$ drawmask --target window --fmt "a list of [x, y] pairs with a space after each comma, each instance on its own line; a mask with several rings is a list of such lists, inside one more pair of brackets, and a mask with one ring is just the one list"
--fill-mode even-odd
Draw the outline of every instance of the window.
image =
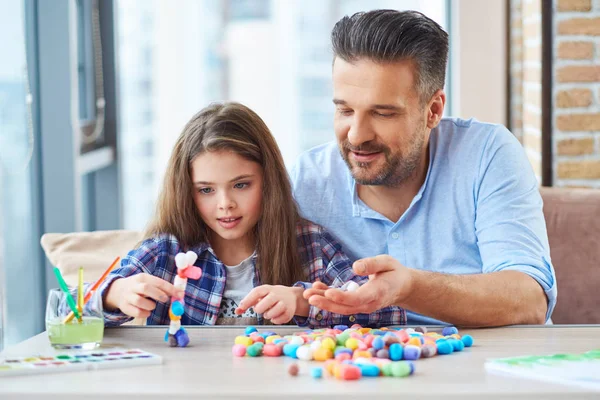
[[[29, 83], [27, 77], [27, 70], [25, 40], [25, 17], [23, 1], [0, 0], [0, 35], [3, 39], [3, 57], [0, 66], [0, 350], [3, 344], [9, 345], [39, 332], [41, 324], [30, 318], [18, 318], [28, 307], [23, 302], [22, 293], [30, 291], [30, 276], [37, 266], [37, 259], [32, 258], [32, 245], [37, 242], [34, 231], [33, 180], [31, 164], [33, 149], [32, 112], [28, 105], [29, 93]], [[37, 300], [38, 295], [34, 293], [28, 301]], [[13, 323], [5, 324], [10, 319]]]
[[[183, 126], [192, 115], [212, 101], [233, 100], [239, 101], [254, 109], [267, 123], [277, 140], [287, 165], [291, 165], [300, 152], [333, 139], [332, 123], [334, 108], [332, 104], [330, 33], [335, 22], [345, 15], [377, 8], [415, 9], [424, 12], [446, 28], [446, 0], [304, 0], [292, 1], [246, 0], [171, 2], [152, 0], [117, 0], [117, 41], [121, 172], [123, 188], [124, 227], [128, 229], [142, 229], [153, 212], [155, 201], [172, 147]], [[154, 151], [146, 149], [149, 142]]]

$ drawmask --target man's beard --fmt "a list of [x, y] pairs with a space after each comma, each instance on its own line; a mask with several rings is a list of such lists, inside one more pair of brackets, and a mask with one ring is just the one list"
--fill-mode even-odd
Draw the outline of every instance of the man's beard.
[[[392, 187], [398, 187], [412, 176], [419, 165], [421, 160], [424, 141], [424, 134], [417, 133], [406, 156], [404, 156], [398, 152], [394, 152], [387, 146], [373, 142], [366, 142], [359, 146], [355, 147], [350, 144], [347, 139], [343, 143], [339, 144], [341, 154], [356, 182], [362, 185], [382, 185]], [[384, 156], [385, 160], [385, 164], [377, 171], [369, 173], [369, 163], [355, 162], [350, 161], [349, 154], [351, 151], [376, 152], [381, 152]]]

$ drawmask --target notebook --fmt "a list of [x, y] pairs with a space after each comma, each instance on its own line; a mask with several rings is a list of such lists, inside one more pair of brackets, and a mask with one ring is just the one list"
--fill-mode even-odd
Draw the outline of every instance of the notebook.
[[0, 379], [7, 376], [42, 374], [79, 371], [102, 369], [121, 368], [150, 365], [162, 364], [162, 357], [139, 349], [113, 349], [109, 351], [95, 350], [44, 356], [45, 355], [33, 355], [25, 357], [16, 357], [0, 358]]
[[525, 356], [488, 360], [485, 364], [485, 368], [488, 372], [511, 376], [533, 379], [544, 381], [581, 387], [600, 391], [600, 349], [580, 354], [558, 354], [543, 356]]

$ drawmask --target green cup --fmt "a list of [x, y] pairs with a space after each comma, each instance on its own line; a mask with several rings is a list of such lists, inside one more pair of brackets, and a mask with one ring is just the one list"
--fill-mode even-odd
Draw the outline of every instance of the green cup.
[[[51, 344], [54, 348], [65, 349], [84, 349], [88, 350], [96, 348], [102, 343], [104, 330], [104, 321], [102, 309], [102, 300], [99, 292], [95, 292], [83, 307], [83, 316], [81, 322], [74, 318], [69, 323], [64, 323], [65, 319], [71, 311], [69, 307], [65, 293], [59, 289], [53, 289], [49, 292], [46, 310], [46, 330]], [[74, 299], [77, 299], [77, 289], [71, 292]]]

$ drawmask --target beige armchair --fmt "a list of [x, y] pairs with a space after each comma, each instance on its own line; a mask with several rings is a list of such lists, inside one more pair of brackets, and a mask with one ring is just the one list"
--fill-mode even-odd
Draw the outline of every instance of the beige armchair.
[[544, 203], [544, 213], [547, 226], [552, 262], [556, 273], [558, 289], [557, 304], [552, 316], [554, 324], [600, 324], [600, 190], [588, 189], [542, 188], [540, 190]]
[[[140, 232], [123, 230], [108, 231], [80, 232], [63, 234], [59, 233], [47, 233], [42, 236], [41, 243], [47, 257], [52, 265], [58, 267], [65, 280], [69, 286], [76, 286], [78, 279], [78, 270], [80, 266], [84, 266], [84, 281], [89, 282], [95, 282], [110, 265], [117, 256], [124, 257], [143, 238]], [[126, 324], [139, 325], [146, 324], [144, 319], [136, 319]]]

